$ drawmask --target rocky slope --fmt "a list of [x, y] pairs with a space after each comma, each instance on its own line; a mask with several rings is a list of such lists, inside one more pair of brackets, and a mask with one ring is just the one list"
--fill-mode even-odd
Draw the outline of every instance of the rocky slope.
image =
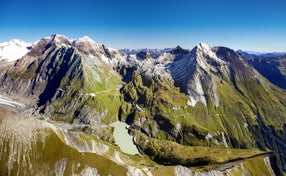
[[[130, 171], [129, 165], [133, 167], [133, 175], [149, 174], [159, 175], [171, 169], [176, 176], [184, 173], [201, 174], [248, 173], [255, 173], [258, 166], [264, 175], [279, 175], [283, 168], [285, 172], [286, 155], [285, 140], [286, 114], [286, 92], [273, 85], [252, 67], [243, 57], [232, 50], [224, 47], [211, 47], [203, 43], [190, 50], [177, 47], [162, 54], [157, 58], [153, 58], [151, 54], [144, 52], [129, 55], [96, 43], [87, 37], [72, 40], [60, 35], [54, 35], [36, 42], [28, 53], [14, 63], [2, 62], [0, 69], [0, 93], [22, 104], [16, 110], [22, 114], [28, 114], [41, 119], [60, 121], [79, 126], [68, 130], [77, 133], [71, 137], [71, 133], [51, 133], [51, 127], [44, 128], [48, 136], [52, 135], [53, 140], [70, 139], [57, 145], [71, 147], [73, 151], [93, 153], [88, 146], [94, 144], [90, 138], [96, 139], [100, 144], [106, 143], [119, 152], [114, 145], [110, 123], [118, 119], [129, 124], [131, 133], [135, 136], [134, 141], [143, 154], [148, 156], [161, 165], [141, 156], [125, 156], [128, 161], [121, 163], [122, 159], [115, 155], [104, 154], [105, 161], [125, 173]], [[85, 166], [78, 169], [69, 161], [70, 153], [64, 153], [47, 165], [51, 173], [55, 171], [54, 164], [61, 160], [61, 173], [75, 173], [79, 174], [84, 171]], [[9, 136], [14, 134], [5, 128], [2, 134], [1, 145], [9, 148], [15, 146], [9, 143]], [[10, 166], [5, 171], [13, 175], [23, 171], [29, 173], [23, 166]], [[101, 165], [93, 166], [86, 164], [88, 171], [107, 175]], [[204, 151], [201, 155], [191, 156], [186, 160], [180, 151], [192, 153], [199, 150]], [[2, 152], [3, 158], [1, 166], [6, 167], [5, 162], [17, 155], [7, 155]], [[50, 144], [42, 143], [37, 153], [43, 153]], [[252, 148], [260, 149], [265, 152], [274, 151], [274, 154], [256, 155], [262, 152]], [[12, 114], [3, 110], [4, 115], [24, 117], [18, 113]], [[185, 168], [186, 167], [203, 166], [202, 170]], [[84, 145], [77, 146], [84, 138], [88, 138]], [[34, 159], [37, 161], [49, 156], [48, 154]], [[134, 161], [139, 159], [144, 163], [138, 166]], [[240, 162], [235, 162], [226, 167], [230, 162], [245, 158]], [[36, 141], [44, 141], [47, 139], [35, 138]], [[93, 158], [97, 160], [99, 156], [87, 156]], [[37, 128], [33, 131], [43, 131]], [[38, 157], [33, 154], [28, 157]], [[85, 157], [81, 158], [85, 163]], [[113, 155], [117, 160], [112, 159]], [[79, 149], [85, 146], [83, 150]], [[162, 165], [171, 165], [166, 167]], [[226, 157], [222, 156], [227, 153]]]

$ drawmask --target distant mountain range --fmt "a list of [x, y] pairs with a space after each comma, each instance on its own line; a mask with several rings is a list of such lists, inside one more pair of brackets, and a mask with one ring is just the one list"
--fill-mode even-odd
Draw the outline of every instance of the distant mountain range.
[[31, 48], [30, 49], [31, 45], [30, 43], [27, 43], [22, 40], [13, 39], [13, 40], [7, 42], [1, 43], [0, 44], [0, 60], [14, 61], [20, 58], [26, 54]]
[[[20, 45], [16, 42], [11, 42], [7, 45], [1, 45], [3, 52], [7, 46], [20, 46], [22, 54], [14, 57], [13, 50], [0, 61], [0, 114], [0, 154], [0, 168], [4, 175], [48, 175], [52, 173], [60, 174], [97, 175], [164, 175], [172, 173], [174, 175], [226, 175], [282, 175], [286, 170], [286, 148], [285, 144], [286, 128], [286, 91], [273, 84], [276, 81], [262, 71], [265, 67], [271, 74], [278, 73], [285, 73], [285, 56], [277, 56], [268, 58], [230, 49], [226, 47], [214, 47], [201, 42], [192, 49], [184, 49], [179, 46], [171, 49], [116, 50], [95, 42], [87, 36], [75, 40], [71, 40], [64, 36], [55, 34], [44, 38], [30, 45], [26, 44]], [[114, 143], [114, 128], [110, 124], [118, 120], [127, 123], [129, 132], [141, 155], [127, 155]]]
[[[260, 56], [267, 57], [272, 57], [286, 55], [286, 52], [263, 52], [249, 51], [237, 50], [237, 52], [241, 54], [245, 54], [246, 57], [250, 55]], [[247, 57], [246, 59], [248, 59]]]
[[284, 89], [286, 89], [286, 53], [280, 52], [269, 53], [261, 54], [256, 55], [241, 51], [237, 52], [249, 61], [248, 62], [254, 66], [259, 72], [274, 84]]
[[145, 52], [150, 54], [153, 58], [157, 58], [162, 54], [167, 51], [173, 50], [171, 49], [173, 48], [168, 48], [160, 49], [156, 48], [152, 49], [147, 48], [141, 49], [132, 49], [124, 48], [126, 49], [121, 49], [119, 50], [129, 55], [133, 55], [141, 52]]

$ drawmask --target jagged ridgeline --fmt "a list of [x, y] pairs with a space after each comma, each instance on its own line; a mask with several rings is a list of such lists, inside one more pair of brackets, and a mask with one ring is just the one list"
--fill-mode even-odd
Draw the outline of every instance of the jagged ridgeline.
[[[1, 94], [8, 96], [26, 105], [25, 110], [38, 117], [75, 124], [83, 124], [93, 126], [107, 125], [119, 119], [129, 124], [139, 149], [157, 163], [164, 165], [182, 165], [187, 167], [213, 165], [229, 162], [258, 155], [261, 151], [268, 152], [273, 151], [275, 157], [271, 158], [272, 167], [276, 175], [286, 171], [286, 91], [272, 84], [250, 65], [243, 57], [232, 50], [224, 47], [211, 47], [203, 43], [190, 50], [183, 49], [179, 47], [157, 54], [155, 58], [147, 52], [140, 52], [136, 54], [127, 54], [96, 43], [87, 37], [72, 41], [63, 36], [55, 35], [36, 42], [28, 53], [9, 67], [1, 67]], [[255, 167], [267, 167], [263, 158]], [[159, 175], [169, 170], [165, 168], [157, 171]], [[194, 152], [198, 154], [192, 158], [185, 158]], [[260, 174], [274, 175], [267, 171]], [[215, 154], [228, 155], [221, 158]], [[248, 167], [250, 174], [254, 168]], [[189, 154], [183, 156], [182, 151]], [[115, 164], [114, 167], [122, 167]], [[237, 151], [235, 149], [246, 149]]]
[[151, 60], [147, 58], [140, 68], [134, 72], [132, 80], [124, 86], [122, 90], [126, 103], [122, 106], [120, 118], [131, 124], [136, 128], [149, 135], [158, 139], [165, 139], [177, 142], [181, 144], [195, 146], [221, 146], [239, 148], [246, 148], [257, 147], [265, 151], [270, 150], [276, 151], [279, 162], [279, 167], [285, 169], [285, 127], [286, 111], [285, 107], [286, 103], [285, 91], [273, 85], [261, 75], [239, 55], [230, 49], [222, 47], [210, 47], [205, 44], [200, 44], [190, 51], [178, 47], [169, 52], [165, 53], [155, 60], [153, 65], [148, 67], [143, 66]]
[[116, 120], [120, 104], [119, 93], [121, 82], [120, 76], [109, 67], [111, 66], [104, 62], [103, 57], [107, 58], [104, 46], [96, 44], [90, 39], [86, 37], [80, 39], [72, 42], [63, 36], [55, 35], [48, 38], [44, 38], [34, 45], [31, 51], [21, 59], [8, 71], [7, 71], [2, 79], [2, 88], [11, 95], [15, 94], [19, 100], [30, 106], [35, 106], [37, 111], [41, 114], [46, 116], [54, 120], [59, 120], [67, 122], [76, 123], [94, 124], [103, 123], [109, 123]]

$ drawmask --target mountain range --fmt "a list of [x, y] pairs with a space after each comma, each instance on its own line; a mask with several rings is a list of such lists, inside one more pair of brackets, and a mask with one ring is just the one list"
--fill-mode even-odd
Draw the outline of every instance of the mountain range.
[[286, 89], [286, 53], [269, 53], [256, 55], [247, 53], [245, 52], [239, 51], [240, 54], [247, 59], [249, 63], [253, 65], [261, 74], [274, 84], [284, 89]]
[[153, 58], [157, 58], [162, 54], [167, 51], [173, 50], [171, 49], [173, 48], [166, 48], [162, 49], [156, 48], [152, 49], [148, 48], [140, 49], [130, 49], [126, 48], [124, 49], [120, 49], [121, 52], [123, 52], [128, 55], [133, 55], [141, 52], [145, 52], [149, 53], [152, 57]]
[[8, 41], [10, 42], [5, 42], [0, 44], [0, 61], [4, 60], [9, 61], [14, 61], [20, 58], [28, 52], [31, 48], [30, 49], [31, 44], [27, 43], [22, 40], [12, 39], [14, 40]]
[[[168, 173], [168, 175], [219, 175], [223, 174], [236, 175], [282, 175], [286, 170], [286, 148], [285, 143], [286, 131], [286, 92], [281, 82], [271, 78], [272, 74], [281, 73], [281, 80], [284, 76], [285, 56], [272, 56], [268, 58], [230, 49], [226, 47], [213, 47], [201, 42], [192, 49], [184, 49], [179, 46], [171, 49], [155, 50], [116, 50], [95, 42], [87, 36], [72, 41], [64, 36], [56, 34], [42, 39], [32, 44], [20, 44], [15, 40], [1, 45], [0, 60], [0, 107], [1, 115], [0, 124], [1, 128], [0, 143], [0, 167], [4, 175], [73, 175], [160, 175]], [[114, 128], [111, 124], [119, 120], [128, 124], [128, 130], [140, 154], [132, 155], [122, 152], [115, 140]], [[13, 55], [15, 49], [6, 49], [20, 46], [21, 55]]]

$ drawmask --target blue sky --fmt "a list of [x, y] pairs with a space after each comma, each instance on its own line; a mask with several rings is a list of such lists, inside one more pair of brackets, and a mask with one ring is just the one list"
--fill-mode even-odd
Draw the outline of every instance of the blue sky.
[[286, 0], [202, 0], [198, 1], [188, 0], [104, 0], [48, 0], [44, 1], [38, 0], [0, 0], [0, 43], [15, 38], [19, 38], [31, 42], [55, 33], [64, 35], [70, 38], [78, 38], [82, 36], [87, 35], [97, 42], [102, 43], [114, 48], [156, 48], [173, 47], [179, 45], [185, 48], [192, 48], [200, 42], [205, 42], [211, 45], [215, 45], [226, 46], [235, 49], [243, 49], [261, 51], [286, 51]]

